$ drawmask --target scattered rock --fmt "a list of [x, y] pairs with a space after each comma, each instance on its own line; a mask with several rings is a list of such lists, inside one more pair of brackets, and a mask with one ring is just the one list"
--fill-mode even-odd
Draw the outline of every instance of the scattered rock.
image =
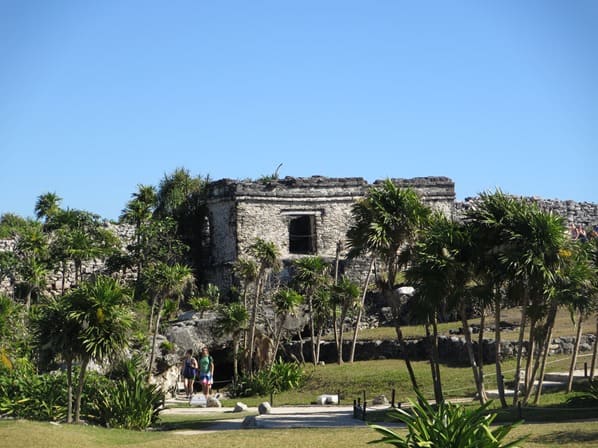
[[214, 408], [218, 408], [222, 407], [222, 405], [220, 401], [216, 398], [214, 397], [209, 397], [207, 400], [207, 407]]
[[262, 402], [258, 407], [258, 413], [261, 415], [266, 414], [270, 414], [271, 412], [271, 406], [269, 402]]
[[321, 405], [329, 405], [338, 404], [338, 395], [334, 394], [323, 394], [318, 396], [316, 400], [316, 404]]
[[233, 412], [242, 412], [247, 410], [248, 408], [249, 407], [245, 404], [241, 402], [237, 402], [233, 410]]
[[249, 416], [245, 417], [241, 424], [241, 429], [246, 429], [257, 428], [257, 421], [255, 416]]
[[372, 403], [374, 405], [389, 405], [389, 402], [385, 395], [380, 395], [373, 398]]

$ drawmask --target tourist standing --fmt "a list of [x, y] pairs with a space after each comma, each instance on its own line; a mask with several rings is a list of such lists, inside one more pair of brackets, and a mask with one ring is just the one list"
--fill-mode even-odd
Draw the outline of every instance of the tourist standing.
[[198, 364], [196, 359], [192, 355], [192, 350], [190, 349], [186, 351], [186, 352], [181, 373], [183, 377], [184, 381], [185, 391], [187, 400], [191, 398], [193, 394], [193, 387], [196, 375], [197, 375]]
[[206, 399], [210, 396], [211, 388], [213, 383], [214, 367], [214, 363], [213, 359], [210, 355], [207, 347], [204, 347], [199, 361], [199, 379], [202, 386], [202, 391], [206, 398]]

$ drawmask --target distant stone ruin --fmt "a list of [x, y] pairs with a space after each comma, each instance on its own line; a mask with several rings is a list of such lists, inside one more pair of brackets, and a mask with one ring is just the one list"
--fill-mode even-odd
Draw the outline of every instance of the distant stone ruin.
[[[289, 262], [304, 255], [316, 255], [328, 259], [334, 259], [338, 241], [346, 242], [346, 234], [351, 222], [351, 207], [358, 200], [364, 197], [369, 189], [381, 181], [370, 184], [362, 178], [331, 178], [315, 176], [307, 178], [287, 177], [266, 182], [223, 179], [208, 185], [208, 226], [206, 246], [209, 254], [205, 261], [204, 271], [209, 281], [220, 286], [222, 290], [227, 290], [233, 282], [232, 267], [237, 258], [247, 254], [248, 248], [258, 237], [275, 243], [280, 250], [283, 261]], [[420, 194], [424, 203], [451, 217], [455, 200], [454, 182], [446, 177], [425, 177], [409, 179], [392, 179], [400, 187], [411, 187]], [[362, 270], [357, 263], [346, 267], [354, 272]]]

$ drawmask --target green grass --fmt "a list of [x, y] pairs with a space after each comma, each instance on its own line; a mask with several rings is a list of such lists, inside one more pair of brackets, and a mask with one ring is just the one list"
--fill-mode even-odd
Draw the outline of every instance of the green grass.
[[[287, 448], [306, 448], [315, 446], [319, 448], [348, 447], [364, 447], [368, 442], [379, 439], [379, 435], [368, 427], [346, 428], [321, 428], [274, 430], [238, 430], [211, 432], [207, 434], [183, 435], [165, 432], [134, 432], [122, 430], [110, 430], [96, 427], [64, 425], [57, 426], [39, 422], [15, 421], [0, 421], [0, 446], [13, 447], [23, 446], [53, 448], [71, 447], [90, 448], [95, 447], [160, 448], [184, 445], [200, 445], [208, 443], [212, 446], [225, 446], [229, 448], [277, 448], [283, 446]], [[522, 445], [528, 448], [547, 448], [551, 447], [572, 448], [585, 448], [598, 447], [598, 421], [557, 423], [525, 424], [515, 428], [510, 434], [511, 439], [527, 434], [529, 439]]]

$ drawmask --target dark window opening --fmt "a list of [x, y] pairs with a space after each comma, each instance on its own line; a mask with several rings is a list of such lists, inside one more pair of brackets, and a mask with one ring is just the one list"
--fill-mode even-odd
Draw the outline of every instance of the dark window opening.
[[304, 215], [302, 216], [292, 217], [289, 224], [289, 252], [299, 254], [312, 254], [316, 253], [316, 243], [315, 220], [315, 215]]

